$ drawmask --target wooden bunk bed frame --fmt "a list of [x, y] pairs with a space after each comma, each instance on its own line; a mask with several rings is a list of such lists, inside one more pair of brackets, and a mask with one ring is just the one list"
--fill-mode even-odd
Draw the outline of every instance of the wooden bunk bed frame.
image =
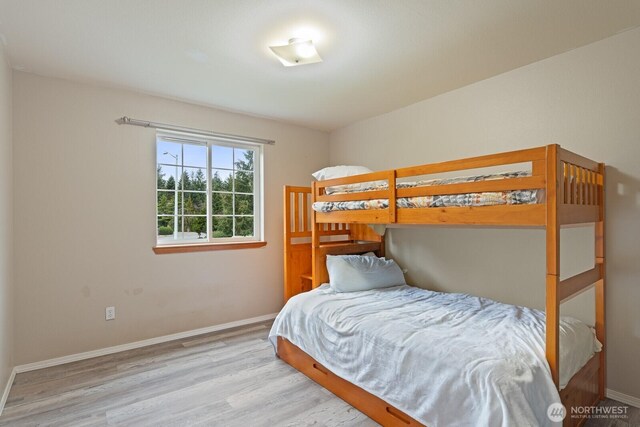
[[[384, 256], [384, 238], [366, 224], [412, 224], [485, 226], [534, 227], [545, 228], [546, 235], [546, 356], [554, 383], [559, 386], [559, 338], [560, 304], [595, 285], [595, 326], [597, 339], [604, 345], [602, 351], [595, 354], [559, 394], [567, 410], [564, 426], [581, 426], [587, 419], [571, 417], [571, 407], [594, 405], [605, 397], [606, 370], [605, 303], [605, 165], [573, 153], [554, 144], [548, 146], [359, 175], [313, 183], [311, 187], [285, 187], [284, 219], [285, 239], [285, 299], [328, 282], [326, 254], [352, 254], [373, 251], [379, 256]], [[335, 375], [293, 344], [278, 337], [278, 356], [382, 425], [422, 425], [417, 421], [373, 395]], [[433, 208], [398, 208], [395, 201], [400, 197], [510, 191], [510, 190], [544, 189], [544, 197], [539, 204]], [[593, 223], [595, 230], [595, 253], [594, 268], [560, 281], [560, 227]], [[529, 162], [532, 174], [528, 177], [396, 189], [396, 179]], [[389, 205], [387, 209], [316, 212], [310, 208], [312, 202], [366, 200], [389, 199]], [[383, 190], [327, 194], [326, 187], [366, 183], [385, 179], [388, 186]]]

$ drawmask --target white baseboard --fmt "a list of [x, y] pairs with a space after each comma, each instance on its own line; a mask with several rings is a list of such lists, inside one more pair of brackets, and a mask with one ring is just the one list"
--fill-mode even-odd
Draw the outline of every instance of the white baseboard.
[[21, 373], [87, 359], [139, 348], [204, 334], [228, 329], [274, 319], [278, 313], [273, 313], [265, 315], [202, 328], [148, 339], [120, 345], [105, 348], [46, 360], [17, 366], [14, 369], [15, 373]]
[[1, 416], [4, 409], [4, 407], [9, 395], [11, 387], [15, 378], [16, 373], [16, 369], [14, 368], [13, 368], [5, 388], [3, 393], [0, 399], [0, 416]]
[[640, 408], [640, 398], [632, 396], [610, 389], [606, 389], [606, 397], [637, 408]]

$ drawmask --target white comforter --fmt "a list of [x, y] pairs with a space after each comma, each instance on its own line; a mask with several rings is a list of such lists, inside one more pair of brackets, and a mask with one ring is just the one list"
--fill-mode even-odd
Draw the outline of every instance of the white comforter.
[[[552, 425], [547, 416], [548, 405], [561, 401], [551, 378], [544, 350], [544, 312], [505, 304], [469, 295], [433, 292], [408, 286], [349, 293], [334, 293], [327, 284], [318, 289], [295, 296], [286, 305], [276, 319], [268, 337], [275, 346], [277, 336], [284, 337], [339, 376], [374, 394], [428, 426], [527, 426]], [[596, 349], [596, 342], [590, 329], [578, 320], [565, 318], [561, 324], [561, 369], [565, 382], [586, 362]]]

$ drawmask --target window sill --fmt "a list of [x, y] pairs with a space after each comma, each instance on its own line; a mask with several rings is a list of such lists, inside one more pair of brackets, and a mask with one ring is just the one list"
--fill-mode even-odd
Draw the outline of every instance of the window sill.
[[252, 241], [250, 242], [216, 243], [201, 243], [191, 244], [169, 245], [155, 246], [152, 248], [155, 254], [160, 254], [183, 253], [209, 251], [244, 249], [259, 248], [267, 245], [267, 241]]

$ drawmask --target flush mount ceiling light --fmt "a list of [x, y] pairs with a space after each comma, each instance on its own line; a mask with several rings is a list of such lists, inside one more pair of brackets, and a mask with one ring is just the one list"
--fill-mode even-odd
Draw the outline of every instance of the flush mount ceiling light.
[[322, 62], [321, 58], [317, 52], [315, 47], [311, 39], [290, 38], [287, 45], [277, 46], [269, 46], [270, 50], [276, 55], [282, 64], [287, 67]]

